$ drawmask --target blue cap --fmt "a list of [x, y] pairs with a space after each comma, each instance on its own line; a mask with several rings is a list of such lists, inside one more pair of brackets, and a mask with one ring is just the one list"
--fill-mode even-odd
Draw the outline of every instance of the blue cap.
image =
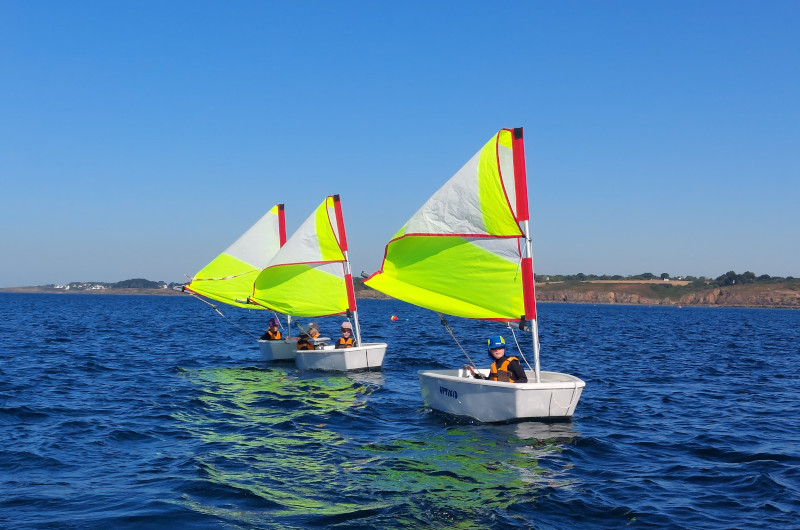
[[501, 347], [505, 348], [506, 344], [504, 338], [498, 335], [499, 336], [493, 336], [488, 339], [488, 347], [489, 349]]

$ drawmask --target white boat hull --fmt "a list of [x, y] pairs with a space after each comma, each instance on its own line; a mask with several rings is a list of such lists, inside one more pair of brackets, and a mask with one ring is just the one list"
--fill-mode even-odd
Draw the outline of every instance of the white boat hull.
[[[541, 383], [507, 383], [476, 379], [464, 369], [452, 369], [450, 370], [425, 370], [418, 373], [423, 402], [426, 407], [449, 414], [471, 418], [481, 422], [499, 422], [529, 419], [558, 418], [568, 418], [572, 417], [586, 382], [569, 374], [540, 371]], [[533, 371], [526, 371], [529, 381], [535, 381], [535, 376]], [[488, 370], [480, 370], [484, 375], [488, 375]]]
[[331, 345], [327, 345], [322, 349], [296, 351], [295, 362], [299, 369], [304, 370], [343, 371], [381, 369], [387, 346], [387, 343], [367, 343], [360, 346], [349, 348], [336, 349]]
[[275, 361], [284, 360], [289, 361], [294, 360], [295, 356], [297, 339], [298, 338], [294, 337], [290, 339], [274, 340], [258, 340], [261, 354], [262, 361]]
[[[259, 343], [262, 361], [294, 361], [297, 350], [297, 337], [291, 337], [293, 338], [274, 341], [263, 340], [259, 339]], [[319, 337], [315, 339], [309, 339], [316, 345], [323, 346], [332, 340], [327, 337]]]

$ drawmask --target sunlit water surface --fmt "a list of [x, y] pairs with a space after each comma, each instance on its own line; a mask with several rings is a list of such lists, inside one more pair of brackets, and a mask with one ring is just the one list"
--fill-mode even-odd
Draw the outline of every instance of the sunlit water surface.
[[[0, 294], [0, 527], [28, 528], [337, 528], [565, 528], [572, 527], [797, 528], [800, 524], [800, 405], [797, 364], [800, 359], [800, 311], [543, 304], [539, 305], [543, 369], [576, 374], [588, 383], [572, 422], [477, 425], [443, 417], [422, 408], [416, 371], [421, 369], [459, 367], [467, 360], [432, 313], [395, 301], [361, 300], [359, 308], [364, 339], [389, 343], [383, 371], [345, 374], [301, 373], [292, 364], [261, 363], [255, 341], [270, 314], [223, 307], [224, 319], [205, 304], [188, 297]], [[485, 336], [501, 333], [513, 341], [510, 331], [497, 324], [453, 319], [449, 323], [475, 362], [486, 367]], [[335, 337], [340, 319], [320, 319], [322, 330]], [[518, 335], [524, 353], [530, 358], [530, 337]]]

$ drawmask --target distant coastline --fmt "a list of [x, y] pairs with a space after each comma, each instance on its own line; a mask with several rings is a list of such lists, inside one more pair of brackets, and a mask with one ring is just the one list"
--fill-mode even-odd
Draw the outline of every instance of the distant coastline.
[[[643, 280], [610, 280], [542, 282], [536, 284], [536, 297], [538, 302], [598, 304], [651, 305], [776, 308], [800, 309], [800, 280], [794, 279], [770, 283], [752, 283], [703, 288], [692, 287], [686, 281]], [[55, 286], [36, 286], [0, 288], [0, 293], [22, 293], [76, 295], [124, 295], [187, 296], [187, 294], [165, 285], [157, 288], [113, 287], [74, 289], [59, 288]], [[368, 288], [357, 282], [356, 297], [360, 299], [391, 299], [386, 295]]]
[[[171, 287], [143, 288], [119, 287], [86, 288], [76, 289], [75, 288], [67, 289], [61, 286], [32, 286], [6, 287], [0, 288], [0, 293], [54, 294], [61, 295], [142, 295], [165, 296], [191, 296], [191, 294]], [[356, 289], [356, 297], [362, 299], [391, 299], [382, 293], [363, 287], [360, 289]]]
[[186, 296], [186, 293], [166, 288], [109, 288], [89, 290], [72, 290], [59, 289], [48, 286], [25, 286], [23, 287], [10, 287], [0, 288], [0, 293], [17, 293], [50, 294], [73, 295], [156, 295], [161, 296], [182, 295]]

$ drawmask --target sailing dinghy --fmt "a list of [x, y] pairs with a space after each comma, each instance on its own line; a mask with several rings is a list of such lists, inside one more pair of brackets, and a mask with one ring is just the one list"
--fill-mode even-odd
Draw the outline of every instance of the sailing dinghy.
[[[501, 130], [422, 206], [387, 244], [382, 268], [366, 280], [365, 284], [392, 297], [438, 312], [460, 317], [513, 323], [532, 332], [534, 369], [526, 371], [529, 383], [511, 383], [476, 379], [465, 369], [418, 371], [422, 399], [426, 407], [449, 414], [471, 418], [483, 422], [498, 422], [545, 418], [571, 418], [586, 383], [577, 377], [563, 373], [540, 371], [538, 331], [534, 285], [527, 189], [522, 128]], [[489, 370], [479, 370], [485, 376]]]
[[342, 371], [380, 369], [387, 347], [386, 343], [362, 343], [340, 198], [337, 194], [326, 198], [280, 249], [256, 278], [254, 292], [250, 298], [251, 302], [278, 312], [301, 317], [318, 317], [338, 315], [353, 316], [356, 347], [335, 349], [333, 345], [316, 338], [316, 350], [292, 350], [289, 354], [300, 369]]
[[[230, 305], [250, 309], [265, 309], [248, 301], [253, 292], [255, 280], [286, 241], [284, 204], [276, 204], [229, 247], [191, 278], [189, 283], [184, 286], [184, 290], [203, 297]], [[296, 348], [297, 337], [274, 341], [258, 340], [262, 358], [268, 360], [275, 358], [292, 358], [288, 353]], [[289, 330], [292, 321], [289, 316]]]

